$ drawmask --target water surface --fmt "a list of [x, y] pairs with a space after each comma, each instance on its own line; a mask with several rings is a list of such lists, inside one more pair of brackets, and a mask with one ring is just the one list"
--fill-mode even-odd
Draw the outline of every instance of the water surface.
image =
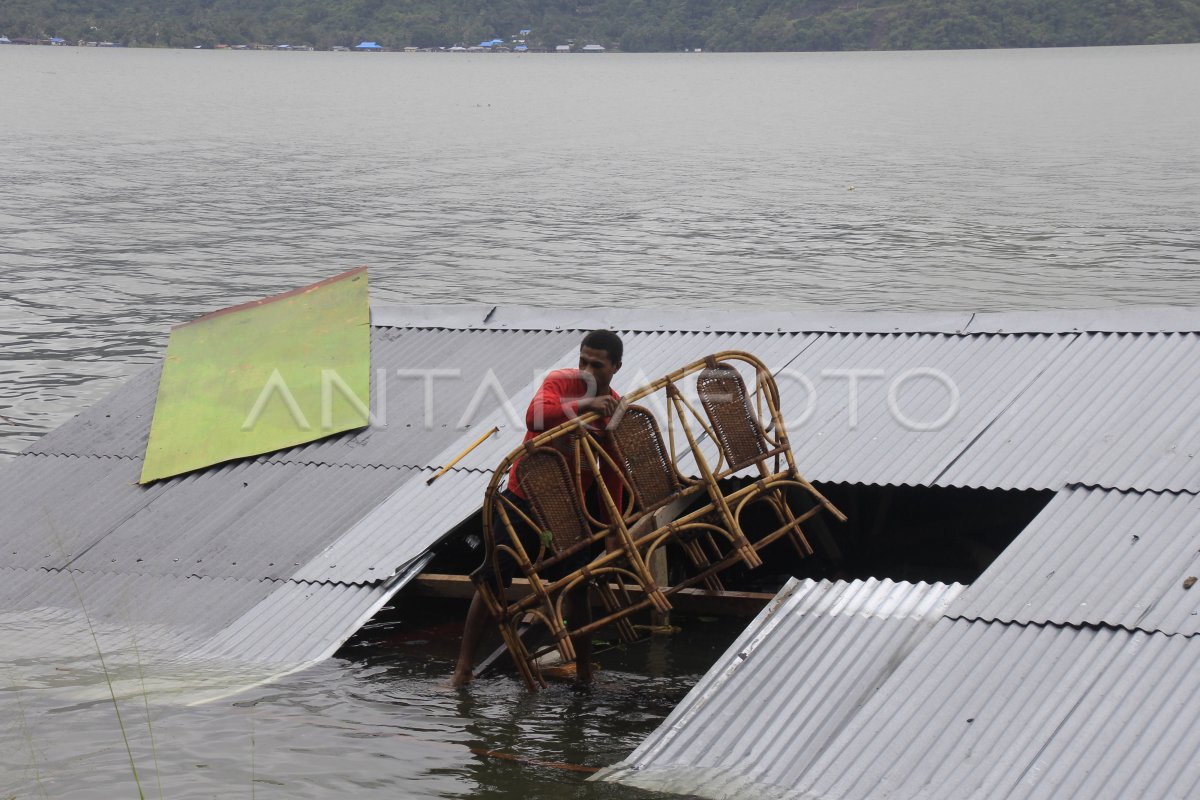
[[[160, 356], [170, 324], [368, 264], [376, 302], [724, 308], [996, 310], [1200, 304], [1200, 46], [1025, 51], [825, 54], [476, 55], [213, 52], [0, 47], [0, 400], [0, 458], [8, 458]], [[121, 703], [147, 795], [177, 797], [259, 796], [608, 797], [631, 793], [579, 783], [585, 773], [535, 763], [598, 766], [620, 759], [654, 728], [734, 634], [696, 623], [679, 639], [602, 657], [606, 674], [592, 693], [560, 687], [531, 699], [505, 677], [459, 692], [445, 686], [457, 630], [411, 619], [402, 637], [380, 628], [335, 660], [232, 699], [185, 709], [152, 679], [149, 727], [138, 695]], [[133, 797], [130, 764], [92, 652], [0, 659], [0, 796]], [[0, 623], [0, 650], [22, 639], [21, 619]], [[114, 663], [127, 672], [137, 659], [114, 652]], [[172, 676], [181, 690], [198, 676]]]

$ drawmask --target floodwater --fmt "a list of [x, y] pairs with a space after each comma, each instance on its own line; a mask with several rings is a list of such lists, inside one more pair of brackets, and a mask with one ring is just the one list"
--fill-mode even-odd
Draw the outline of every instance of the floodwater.
[[[171, 323], [368, 264], [375, 301], [645, 307], [997, 310], [1200, 304], [1200, 45], [1027, 51], [823, 54], [471, 55], [167, 51], [0, 47], [0, 459], [7, 459], [160, 356]], [[233, 698], [185, 708], [158, 689], [120, 703], [145, 794], [175, 797], [477, 797], [644, 796], [581, 782], [588, 768], [617, 761], [651, 731], [737, 631], [717, 623], [692, 622], [682, 636], [600, 656], [606, 670], [592, 692], [561, 686], [532, 698], [503, 676], [459, 692], [444, 686], [457, 633], [452, 620], [405, 619], [371, 631], [338, 658]], [[21, 622], [0, 619], [0, 796], [135, 797], [131, 765], [112, 706], [98, 690], [93, 653], [20, 658]]]

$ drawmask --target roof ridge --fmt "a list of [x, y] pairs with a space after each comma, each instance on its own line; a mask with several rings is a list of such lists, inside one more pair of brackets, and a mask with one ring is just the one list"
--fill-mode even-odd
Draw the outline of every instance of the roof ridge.
[[370, 312], [373, 327], [502, 331], [546, 331], [587, 330], [600, 327], [629, 332], [774, 333], [928, 333], [952, 335], [1016, 335], [1034, 333], [1072, 333], [1095, 332], [1120, 333], [1200, 333], [1200, 306], [1143, 307], [1129, 306], [1095, 309], [1063, 309], [992, 311], [909, 310], [905, 311], [857, 311], [818, 309], [797, 309], [730, 311], [723, 308], [602, 308], [541, 307], [524, 305], [419, 304], [373, 304]]

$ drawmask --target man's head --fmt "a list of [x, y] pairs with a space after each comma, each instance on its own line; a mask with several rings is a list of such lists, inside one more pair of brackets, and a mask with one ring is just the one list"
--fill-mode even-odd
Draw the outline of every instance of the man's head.
[[595, 380], [597, 393], [603, 394], [608, 392], [611, 379], [620, 368], [623, 354], [623, 345], [619, 336], [610, 330], [593, 330], [585, 336], [580, 347], [579, 369], [589, 374]]

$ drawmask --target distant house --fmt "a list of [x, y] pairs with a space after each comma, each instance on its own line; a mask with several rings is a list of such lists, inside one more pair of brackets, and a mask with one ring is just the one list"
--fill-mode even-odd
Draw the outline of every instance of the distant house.
[[335, 45], [330, 48], [331, 51], [336, 52], [348, 52], [350, 48], [346, 46], [340, 45]]
[[527, 52], [529, 48], [525, 44], [520, 44], [512, 49], [516, 52]]
[[384, 48], [373, 41], [364, 41], [354, 47], [355, 51], [376, 52], [382, 51]]
[[518, 32], [520, 36], [528, 36], [532, 31], [532, 29], [522, 29]]
[[4, 36], [0, 36], [0, 45], [5, 44], [12, 44], [12, 42], [8, 37]]
[[584, 46], [581, 50], [581, 52], [588, 53], [603, 53], [607, 49], [600, 45], [596, 44], [589, 44]]
[[555, 52], [560, 53], [569, 53], [571, 49], [569, 45], [557, 45], [555, 48]]

